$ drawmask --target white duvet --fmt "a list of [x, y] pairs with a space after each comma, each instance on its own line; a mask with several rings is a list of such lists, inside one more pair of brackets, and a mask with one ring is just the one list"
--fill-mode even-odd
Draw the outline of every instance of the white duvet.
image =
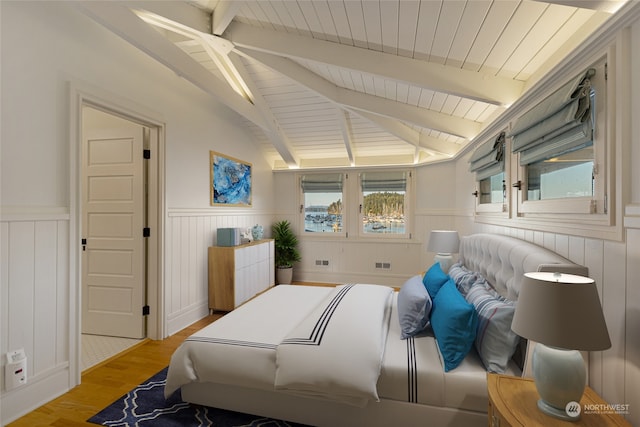
[[345, 285], [337, 287], [300, 323], [295, 327], [277, 347], [275, 389], [300, 395], [333, 400], [363, 406], [370, 400], [379, 401], [376, 386], [381, 367], [389, 325], [393, 294], [393, 289], [375, 285]]
[[389, 323], [393, 292], [391, 288], [375, 285], [345, 285], [334, 288], [324, 288], [280, 285], [235, 310], [187, 339], [172, 356], [164, 396], [168, 396], [181, 386], [193, 382], [209, 382], [307, 395], [361, 405], [370, 400], [377, 400], [376, 384], [380, 372]]

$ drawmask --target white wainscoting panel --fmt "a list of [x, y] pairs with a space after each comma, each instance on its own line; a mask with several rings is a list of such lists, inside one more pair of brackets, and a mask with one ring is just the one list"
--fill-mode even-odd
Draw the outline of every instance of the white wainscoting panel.
[[628, 229], [626, 237], [627, 245], [627, 277], [628, 285], [626, 291], [626, 336], [625, 341], [626, 345], [625, 362], [625, 401], [620, 403], [628, 403], [633, 406], [632, 415], [626, 418], [634, 425], [640, 425], [640, 379], [640, 242], [640, 227], [632, 229]]
[[215, 210], [199, 209], [170, 209], [166, 225], [165, 257], [165, 289], [166, 337], [177, 332], [208, 314], [208, 267], [207, 260], [208, 247], [215, 245], [217, 228], [228, 228], [232, 227], [249, 228], [256, 224], [261, 224], [265, 231], [265, 237], [269, 237], [271, 225], [274, 221], [273, 216], [250, 209], [219, 208]]
[[1, 241], [0, 274], [1, 288], [1, 327], [0, 354], [23, 348], [27, 356], [27, 384], [15, 389], [7, 391], [4, 386], [4, 369], [0, 369], [2, 423], [8, 422], [28, 412], [43, 403], [68, 390], [70, 382], [69, 347], [70, 340], [68, 251], [69, 221], [58, 214], [48, 217], [44, 212], [34, 219], [33, 215], [26, 215], [22, 218], [17, 214], [13, 214], [10, 219], [3, 219], [0, 225]]

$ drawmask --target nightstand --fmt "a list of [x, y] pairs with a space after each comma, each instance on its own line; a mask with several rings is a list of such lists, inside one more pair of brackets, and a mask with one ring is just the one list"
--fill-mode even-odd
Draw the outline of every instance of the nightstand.
[[621, 415], [604, 410], [602, 406], [589, 406], [593, 405], [606, 405], [605, 401], [600, 398], [591, 388], [587, 387], [580, 402], [582, 411], [580, 419], [576, 421], [565, 421], [544, 414], [537, 408], [537, 402], [539, 398], [533, 379], [516, 377], [489, 373], [487, 377], [488, 395], [489, 400], [488, 411], [488, 427], [529, 427], [536, 426], [553, 427], [557, 426], [576, 427], [591, 426], [595, 427], [610, 426], [631, 426]]

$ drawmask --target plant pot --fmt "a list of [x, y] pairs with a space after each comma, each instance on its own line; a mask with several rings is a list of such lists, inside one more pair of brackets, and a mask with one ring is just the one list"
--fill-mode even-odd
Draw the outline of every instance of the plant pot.
[[292, 267], [277, 267], [276, 270], [276, 284], [283, 284], [287, 285], [292, 283], [293, 268]]

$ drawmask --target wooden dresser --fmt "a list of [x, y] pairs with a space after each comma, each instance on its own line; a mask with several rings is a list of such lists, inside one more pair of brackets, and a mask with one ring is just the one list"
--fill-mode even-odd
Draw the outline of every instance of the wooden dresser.
[[246, 244], [231, 247], [215, 246], [208, 248], [208, 270], [209, 310], [214, 311], [230, 311], [259, 293], [275, 285], [274, 248], [274, 239], [264, 239]]

